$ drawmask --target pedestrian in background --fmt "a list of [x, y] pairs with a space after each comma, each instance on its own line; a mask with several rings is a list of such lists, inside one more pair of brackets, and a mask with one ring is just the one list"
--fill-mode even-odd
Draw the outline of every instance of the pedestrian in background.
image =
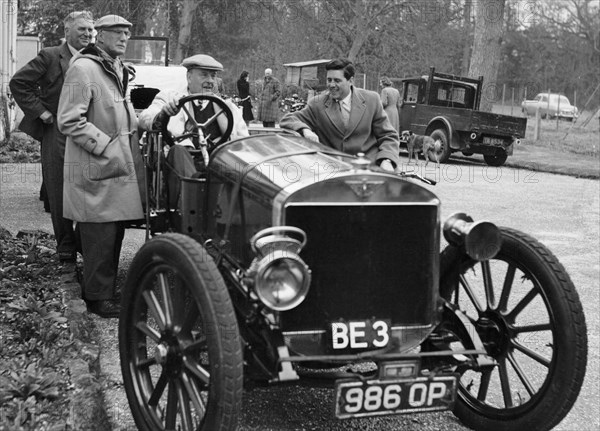
[[269, 68], [265, 69], [265, 74], [263, 82], [263, 87], [257, 115], [259, 120], [262, 121], [264, 127], [275, 127], [275, 124], [278, 119], [279, 111], [279, 100], [281, 96], [281, 86], [279, 80], [272, 75], [272, 69]]
[[240, 76], [237, 82], [238, 95], [240, 99], [240, 103], [242, 107], [243, 118], [247, 125], [254, 120], [254, 116], [252, 111], [252, 107], [250, 91], [249, 76], [249, 71], [243, 71]]
[[131, 23], [118, 15], [107, 15], [95, 22], [97, 43], [86, 46], [73, 60], [66, 75], [58, 109], [58, 128], [67, 136], [65, 156], [64, 183], [64, 216], [77, 221], [80, 233], [83, 258], [83, 271], [82, 294], [87, 303], [88, 310], [102, 317], [119, 317], [119, 304], [116, 292], [116, 277], [126, 221], [143, 219], [144, 169], [138, 141], [138, 125], [135, 112], [127, 93], [130, 72], [118, 58], [124, 54], [130, 34]]
[[380, 84], [382, 88], [380, 97], [385, 111], [392, 125], [397, 132], [399, 132], [399, 111], [402, 105], [401, 97], [399, 91], [392, 86], [392, 82], [387, 76], [383, 76], [380, 81]]
[[42, 49], [37, 56], [15, 73], [9, 84], [13, 96], [25, 115], [19, 127], [23, 131], [41, 142], [41, 159], [43, 179], [57, 247], [57, 253], [60, 261], [74, 261], [76, 257], [76, 241], [72, 221], [63, 216], [63, 170], [65, 150], [65, 136], [59, 131], [56, 120], [60, 96], [65, 76], [71, 58], [90, 43], [94, 30], [92, 13], [85, 11], [70, 12], [63, 21], [65, 40], [61, 45]]

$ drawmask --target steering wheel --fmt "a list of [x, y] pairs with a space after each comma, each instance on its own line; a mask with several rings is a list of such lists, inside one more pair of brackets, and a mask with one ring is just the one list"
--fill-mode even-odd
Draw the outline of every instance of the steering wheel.
[[[197, 138], [200, 142], [201, 147], [211, 150], [219, 144], [227, 141], [231, 135], [233, 128], [233, 113], [224, 100], [216, 96], [200, 94], [194, 94], [180, 98], [177, 107], [184, 110], [188, 117], [187, 121], [192, 123], [194, 127], [192, 131], [186, 131], [182, 134], [178, 135], [174, 135], [166, 128], [171, 117], [167, 116], [163, 117], [161, 123], [161, 131], [164, 142], [171, 146], [186, 139], [190, 139]], [[190, 102], [201, 101], [206, 100], [215, 104], [216, 111], [214, 115], [203, 123], [199, 123], [195, 120], [194, 111]], [[225, 116], [227, 121], [226, 126], [226, 130], [218, 137], [214, 139], [206, 135], [205, 131], [207, 127], [215, 122], [219, 116]]]

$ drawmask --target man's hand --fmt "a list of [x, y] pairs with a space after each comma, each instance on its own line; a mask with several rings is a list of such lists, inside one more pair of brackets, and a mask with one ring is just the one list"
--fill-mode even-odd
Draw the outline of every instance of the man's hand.
[[43, 123], [48, 124], [52, 124], [53, 122], [53, 116], [50, 112], [46, 110], [39, 116]]
[[169, 93], [167, 97], [166, 104], [163, 106], [162, 111], [165, 115], [171, 116], [176, 115], [179, 111], [178, 104], [181, 97], [178, 94], [174, 93]]
[[380, 168], [386, 171], [390, 172], [394, 172], [395, 170], [392, 162], [388, 159], [384, 159], [380, 164]]
[[320, 142], [318, 136], [311, 130], [307, 128], [303, 129], [302, 130], [302, 135], [306, 138], [315, 142]]

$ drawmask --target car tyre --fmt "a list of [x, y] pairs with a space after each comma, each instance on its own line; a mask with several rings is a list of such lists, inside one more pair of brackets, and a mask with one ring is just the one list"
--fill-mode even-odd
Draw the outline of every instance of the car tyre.
[[[450, 157], [451, 152], [449, 139], [447, 133], [445, 129], [440, 128], [433, 131], [430, 135], [431, 138], [435, 140], [440, 140], [442, 144], [440, 151], [437, 153], [437, 157], [440, 163], [445, 163]], [[436, 162], [436, 160], [430, 156], [430, 161]]]
[[124, 385], [136, 426], [141, 430], [236, 430], [241, 407], [243, 386], [243, 361], [239, 331], [233, 307], [225, 284], [214, 262], [201, 245], [189, 237], [181, 234], [163, 234], [145, 243], [132, 261], [123, 292], [119, 325], [119, 347]]
[[496, 167], [502, 166], [506, 161], [508, 157], [508, 156], [505, 152], [504, 154], [496, 155], [485, 155], [483, 156], [485, 161], [487, 165], [491, 166]]
[[[479, 335], [487, 352], [497, 363], [492, 369], [456, 368], [461, 375], [454, 412], [461, 421], [473, 429], [499, 430], [518, 429], [550, 430], [565, 417], [575, 402], [582, 386], [587, 363], [587, 332], [585, 318], [579, 297], [569, 276], [556, 257], [542, 244], [530, 236], [510, 228], [500, 228], [502, 244], [498, 254], [488, 261], [475, 262], [460, 249], [449, 245], [441, 254], [440, 295], [452, 305], [465, 313]], [[462, 344], [474, 347], [472, 343], [462, 335]]]

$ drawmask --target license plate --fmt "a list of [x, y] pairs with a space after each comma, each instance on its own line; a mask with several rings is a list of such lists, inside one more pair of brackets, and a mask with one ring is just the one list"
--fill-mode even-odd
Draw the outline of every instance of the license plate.
[[484, 137], [483, 139], [483, 143], [495, 146], [503, 146], [504, 144], [504, 139], [500, 138]]
[[419, 412], [440, 411], [452, 409], [456, 398], [457, 376], [438, 376], [433, 378], [420, 377], [415, 379], [393, 380], [343, 381], [337, 381], [335, 387], [335, 415], [338, 419]]
[[386, 319], [377, 320], [372, 318], [371, 320], [353, 321], [339, 321], [330, 323], [330, 330], [331, 348], [335, 351], [364, 349], [383, 348], [389, 344], [390, 340], [390, 331], [391, 321]]

